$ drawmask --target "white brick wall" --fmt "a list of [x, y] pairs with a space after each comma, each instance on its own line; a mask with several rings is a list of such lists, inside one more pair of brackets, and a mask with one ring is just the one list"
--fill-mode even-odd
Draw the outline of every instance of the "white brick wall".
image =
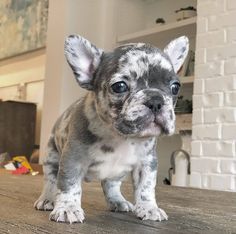
[[193, 103], [193, 124], [191, 170], [190, 185], [194, 187], [219, 190], [236, 191], [236, 19], [236, 0], [198, 0], [197, 38], [196, 47], [196, 62], [194, 90]]

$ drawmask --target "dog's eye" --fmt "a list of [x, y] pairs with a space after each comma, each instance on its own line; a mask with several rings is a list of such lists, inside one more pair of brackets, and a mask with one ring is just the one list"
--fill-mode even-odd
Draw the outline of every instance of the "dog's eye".
[[172, 84], [171, 87], [171, 91], [173, 95], [177, 95], [179, 91], [180, 87], [180, 84], [177, 82], [176, 82]]
[[126, 83], [122, 81], [114, 83], [111, 87], [113, 91], [113, 92], [118, 93], [123, 93], [128, 91], [128, 87]]

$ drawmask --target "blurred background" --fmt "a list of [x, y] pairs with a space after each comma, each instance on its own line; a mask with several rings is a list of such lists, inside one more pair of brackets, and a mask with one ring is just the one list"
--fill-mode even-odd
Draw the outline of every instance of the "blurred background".
[[236, 191], [236, 33], [236, 1], [232, 0], [121, 0], [59, 0], [55, 1], [41, 0], [1, 0], [0, 5], [0, 144], [0, 160], [16, 156], [23, 155], [32, 161], [41, 163], [45, 153], [45, 149], [53, 124], [61, 113], [73, 102], [84, 95], [86, 91], [82, 90], [77, 84], [70, 69], [65, 60], [63, 51], [65, 37], [71, 34], [79, 34], [88, 39], [99, 47], [109, 50], [121, 44], [132, 42], [141, 42], [150, 43], [162, 49], [171, 40], [179, 36], [186, 35], [190, 40], [190, 51], [186, 61], [179, 73], [182, 84], [181, 93], [176, 108], [176, 133], [170, 137], [161, 137], [158, 144], [159, 170], [158, 183], [181, 186], [187, 186], [218, 190]]

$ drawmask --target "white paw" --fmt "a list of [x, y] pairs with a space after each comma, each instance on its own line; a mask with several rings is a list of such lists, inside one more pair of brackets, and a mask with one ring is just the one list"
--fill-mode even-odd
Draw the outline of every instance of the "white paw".
[[40, 210], [49, 211], [53, 210], [54, 207], [53, 202], [45, 198], [41, 198], [41, 196], [34, 204], [35, 209]]
[[120, 212], [126, 212], [133, 211], [133, 204], [128, 201], [124, 200], [125, 201], [110, 201], [109, 204], [109, 208], [111, 211]]
[[83, 209], [81, 207], [77, 207], [73, 204], [70, 205], [62, 206], [59, 205], [56, 207], [54, 209], [50, 214], [49, 219], [53, 221], [60, 222], [64, 222], [72, 224], [73, 223], [82, 223], [85, 218]]
[[168, 217], [164, 210], [161, 209], [156, 206], [156, 204], [151, 204], [141, 203], [143, 204], [139, 204], [135, 205], [134, 212], [136, 216], [143, 220], [152, 220], [157, 221], [168, 220]]

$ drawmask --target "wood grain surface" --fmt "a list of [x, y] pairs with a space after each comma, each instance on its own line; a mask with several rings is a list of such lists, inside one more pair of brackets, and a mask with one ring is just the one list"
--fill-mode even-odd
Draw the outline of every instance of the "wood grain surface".
[[[196, 233], [236, 233], [236, 193], [212, 191], [168, 186], [159, 186], [156, 195], [158, 199], [159, 206], [165, 210], [169, 216], [169, 220], [161, 222], [145, 221], [139, 220], [131, 213], [120, 213], [108, 212], [103, 194], [99, 182], [94, 182], [83, 185], [83, 196], [82, 207], [85, 209], [86, 219], [83, 224], [72, 224], [56, 223], [48, 220], [49, 212], [37, 211], [33, 208], [33, 204], [40, 194], [44, 178], [40, 175], [34, 177], [30, 175], [20, 176], [15, 176], [0, 172], [0, 233], [29, 234], [27, 233], [47, 234], [56, 233], [60, 234], [85, 233], [126, 233], [140, 233], [144, 234], [155, 233], [161, 233], [165, 234], [176, 233], [187, 234]], [[132, 187], [129, 182], [125, 182], [122, 189], [125, 196], [132, 201]]]

